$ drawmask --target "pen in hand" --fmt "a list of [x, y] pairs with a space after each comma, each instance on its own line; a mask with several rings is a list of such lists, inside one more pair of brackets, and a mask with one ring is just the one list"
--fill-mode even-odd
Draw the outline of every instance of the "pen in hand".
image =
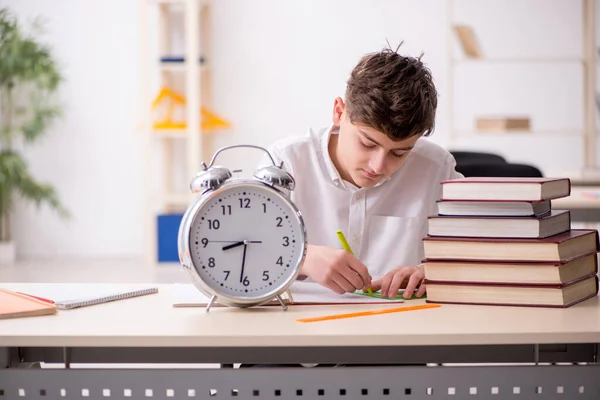
[[[336, 233], [341, 244], [344, 250], [348, 252], [353, 255], [355, 255], [354, 254], [349, 245], [342, 231], [337, 229]], [[366, 288], [369, 295], [373, 295], [372, 289], [369, 286]]]

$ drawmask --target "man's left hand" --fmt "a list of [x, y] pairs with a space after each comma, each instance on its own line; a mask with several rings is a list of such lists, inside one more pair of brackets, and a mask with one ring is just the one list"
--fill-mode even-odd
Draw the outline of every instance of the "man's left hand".
[[[407, 281], [405, 290], [403, 296], [405, 298], [410, 299], [414, 293], [418, 297], [425, 295], [426, 290], [425, 286], [422, 282], [425, 276], [423, 266], [401, 266], [395, 268], [389, 272], [380, 279], [371, 282], [371, 289], [374, 291], [380, 290], [382, 296], [387, 297], [395, 297], [405, 281]], [[419, 289], [415, 292], [417, 285], [419, 285]]]

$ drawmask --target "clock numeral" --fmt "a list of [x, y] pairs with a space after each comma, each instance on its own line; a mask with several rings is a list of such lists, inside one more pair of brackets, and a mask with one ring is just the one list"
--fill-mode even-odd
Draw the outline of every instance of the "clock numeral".
[[230, 270], [225, 270], [223, 271], [225, 274], [225, 279], [224, 277], [225, 282], [227, 280], [230, 273]]
[[283, 265], [283, 261], [281, 256], [277, 259], [276, 264], [277, 264], [281, 266]]
[[248, 276], [245, 276], [242, 282], [244, 286], [248, 286], [250, 285], [250, 281], [248, 280]]
[[269, 271], [267, 270], [268, 271], [263, 271], [263, 279], [261, 280], [265, 281], [268, 281], [269, 279]]
[[283, 245], [284, 247], [288, 247], [289, 245], [289, 238], [288, 236], [284, 236], [283, 239]]
[[204, 248], [206, 248], [208, 244], [209, 240], [207, 238], [203, 238], [201, 241], [201, 244], [202, 242]]
[[220, 227], [220, 221], [218, 220], [211, 220], [209, 219], [208, 221], [209, 225], [209, 229], [211, 229], [218, 230]]
[[210, 259], [209, 257], [209, 261], [208, 265], [210, 268], [214, 268], [216, 264], [215, 265], [215, 260], [212, 256]]
[[267, 205], [266, 203], [262, 203], [263, 209], [263, 213], [266, 213], [267, 211]]
[[277, 221], [277, 225], [275, 226], [279, 227], [282, 227], [282, 223], [283, 219], [282, 217], [277, 217], [276, 219]]
[[239, 200], [240, 204], [240, 208], [250, 208], [250, 198], [240, 198]]
[[221, 205], [222, 210], [222, 214], [225, 215], [231, 215], [232, 211], [231, 205]]

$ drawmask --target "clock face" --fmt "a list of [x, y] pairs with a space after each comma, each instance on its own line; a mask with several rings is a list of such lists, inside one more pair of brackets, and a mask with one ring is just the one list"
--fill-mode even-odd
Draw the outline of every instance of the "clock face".
[[239, 183], [224, 187], [212, 194], [198, 210], [190, 226], [189, 239], [189, 251], [193, 266], [203, 282], [219, 294], [235, 298], [257, 299], [272, 296], [293, 279], [304, 256], [305, 236], [301, 219], [294, 207], [290, 205], [281, 194], [259, 183]]

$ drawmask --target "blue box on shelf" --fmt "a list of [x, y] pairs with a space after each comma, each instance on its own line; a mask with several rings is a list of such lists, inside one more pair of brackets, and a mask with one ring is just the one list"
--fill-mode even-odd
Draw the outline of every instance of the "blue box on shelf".
[[157, 236], [158, 262], [179, 262], [178, 249], [177, 244], [179, 227], [183, 216], [183, 214], [164, 214], [157, 216]]

